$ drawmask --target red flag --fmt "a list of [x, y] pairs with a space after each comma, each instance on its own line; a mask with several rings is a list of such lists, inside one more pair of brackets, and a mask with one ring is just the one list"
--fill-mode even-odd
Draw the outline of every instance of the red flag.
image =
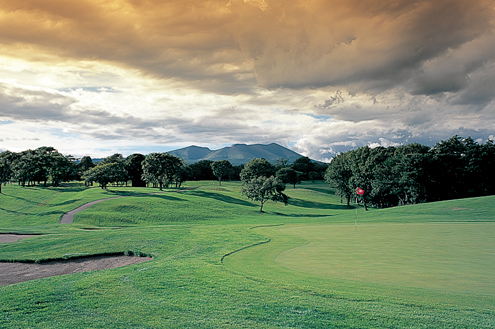
[[358, 188], [357, 187], [356, 193], [360, 195], [364, 195], [365, 191], [364, 189]]

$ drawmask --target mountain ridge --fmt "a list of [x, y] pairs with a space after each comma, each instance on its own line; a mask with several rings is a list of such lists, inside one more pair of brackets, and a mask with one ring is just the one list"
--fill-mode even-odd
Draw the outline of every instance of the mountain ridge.
[[231, 164], [236, 165], [245, 164], [254, 158], [264, 158], [273, 163], [281, 158], [286, 158], [290, 163], [303, 156], [291, 150], [276, 143], [271, 143], [269, 144], [236, 144], [216, 150], [212, 150], [206, 147], [202, 147], [194, 145], [179, 149], [170, 151], [168, 153], [182, 158], [189, 164], [203, 160], [217, 161], [222, 160], [228, 160]]

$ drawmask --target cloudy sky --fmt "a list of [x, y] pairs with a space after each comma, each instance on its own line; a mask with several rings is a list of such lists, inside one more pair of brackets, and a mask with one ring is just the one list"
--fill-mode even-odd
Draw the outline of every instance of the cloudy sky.
[[166, 151], [190, 145], [218, 148], [236, 143], [278, 143], [314, 159], [327, 160], [339, 152], [363, 145], [386, 146], [418, 142], [429, 145], [457, 134], [483, 142], [495, 136], [495, 3], [491, 0], [197, 0], [0, 0], [0, 150], [17, 151], [51, 145], [64, 154], [98, 156]]

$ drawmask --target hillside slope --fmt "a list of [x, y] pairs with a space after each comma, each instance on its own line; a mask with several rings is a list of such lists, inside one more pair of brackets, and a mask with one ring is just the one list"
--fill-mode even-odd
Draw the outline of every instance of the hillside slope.
[[234, 165], [245, 164], [253, 158], [264, 158], [272, 163], [281, 158], [285, 158], [289, 160], [290, 163], [302, 156], [299, 154], [275, 143], [272, 143], [267, 145], [257, 144], [250, 145], [242, 144], [237, 144], [217, 150], [211, 150], [205, 147], [191, 146], [177, 150], [169, 151], [168, 153], [181, 157], [188, 163], [193, 163], [202, 160], [209, 160], [213, 161], [228, 160]]

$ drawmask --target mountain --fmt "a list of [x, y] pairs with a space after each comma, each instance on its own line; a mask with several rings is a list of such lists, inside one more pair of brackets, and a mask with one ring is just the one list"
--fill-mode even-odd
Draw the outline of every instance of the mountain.
[[286, 158], [290, 163], [303, 156], [291, 150], [274, 143], [266, 145], [258, 144], [249, 145], [243, 144], [237, 144], [217, 150], [211, 150], [205, 147], [191, 146], [177, 150], [169, 151], [168, 153], [182, 158], [189, 164], [202, 160], [209, 160], [213, 161], [224, 160], [229, 160], [230, 163], [234, 165], [245, 164], [253, 158], [264, 158], [273, 163], [281, 158]]

